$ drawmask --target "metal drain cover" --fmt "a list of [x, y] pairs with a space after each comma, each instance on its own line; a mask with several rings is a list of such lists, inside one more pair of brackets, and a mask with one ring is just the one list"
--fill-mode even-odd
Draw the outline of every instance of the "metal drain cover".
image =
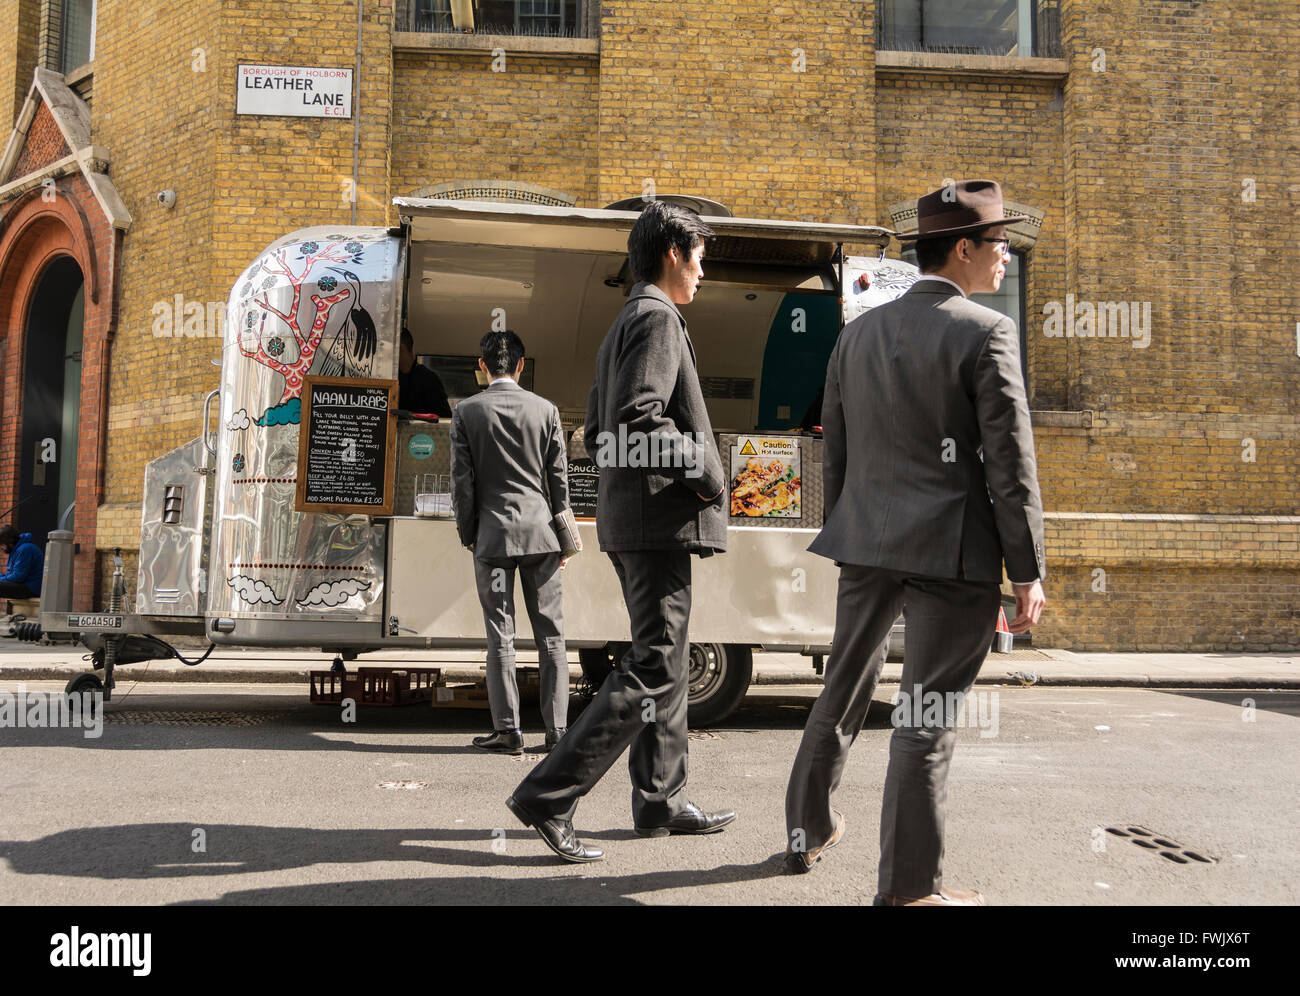
[[1168, 836], [1160, 835], [1145, 827], [1133, 825], [1121, 827], [1106, 827], [1106, 832], [1121, 839], [1126, 839], [1145, 850], [1156, 852], [1162, 857], [1176, 864], [1185, 865], [1198, 863], [1205, 864], [1218, 864], [1218, 859], [1186, 847]]
[[249, 712], [211, 711], [124, 710], [120, 711], [105, 711], [104, 720], [107, 725], [154, 725], [175, 726], [242, 727], [259, 725], [283, 719], [290, 715], [288, 711], [273, 712], [261, 711]]

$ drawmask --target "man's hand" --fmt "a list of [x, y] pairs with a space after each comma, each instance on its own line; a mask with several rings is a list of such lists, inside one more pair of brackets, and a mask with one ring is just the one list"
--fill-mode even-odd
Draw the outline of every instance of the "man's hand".
[[563, 571], [567, 565], [569, 558], [565, 557], [561, 560], [560, 566], [560, 570]]
[[1009, 623], [1009, 628], [1013, 634], [1023, 634], [1039, 621], [1045, 600], [1041, 582], [1036, 580], [1030, 584], [1012, 584], [1016, 602], [1016, 615], [1014, 620]]

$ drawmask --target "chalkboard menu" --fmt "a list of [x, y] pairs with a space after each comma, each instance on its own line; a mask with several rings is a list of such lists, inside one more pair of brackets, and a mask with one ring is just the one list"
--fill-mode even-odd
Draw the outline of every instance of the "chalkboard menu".
[[576, 518], [594, 518], [597, 510], [598, 478], [598, 470], [594, 460], [588, 457], [568, 459], [568, 484], [570, 507]]
[[295, 509], [299, 511], [347, 514], [392, 515], [395, 458], [397, 381], [308, 376], [303, 385]]

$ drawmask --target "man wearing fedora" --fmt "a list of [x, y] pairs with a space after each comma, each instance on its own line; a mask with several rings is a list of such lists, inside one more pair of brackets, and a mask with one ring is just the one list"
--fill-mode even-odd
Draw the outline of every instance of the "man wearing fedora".
[[[845, 327], [830, 358], [823, 395], [825, 524], [809, 549], [840, 566], [835, 632], [823, 690], [811, 712], [794, 764], [786, 802], [789, 871], [806, 872], [844, 835], [845, 818], [830, 807], [849, 749], [865, 720], [885, 656], [888, 634], [901, 610], [907, 623], [902, 685], [914, 702], [949, 702], [968, 693], [993, 640], [1004, 564], [1017, 600], [1012, 632], [1022, 633], [1038, 621], [1045, 601], [1040, 581], [1046, 575], [1041, 504], [1033, 441], [1014, 321], [968, 298], [1000, 287], [1009, 253], [1006, 225], [1027, 219], [1005, 215], [1000, 186], [991, 180], [952, 183], [918, 200], [918, 231], [898, 238], [915, 241], [922, 277], [901, 297], [864, 314]], [[882, 803], [877, 905], [985, 905], [981, 894], [944, 888], [941, 880], [947, 771], [954, 744], [953, 715], [937, 709], [896, 710]]]

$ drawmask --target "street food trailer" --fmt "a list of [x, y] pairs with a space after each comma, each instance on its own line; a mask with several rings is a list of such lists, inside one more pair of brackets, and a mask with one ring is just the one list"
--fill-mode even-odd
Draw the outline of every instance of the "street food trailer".
[[[94, 650], [110, 695], [114, 664], [169, 655], [168, 635], [204, 635], [213, 645], [318, 647], [344, 661], [374, 650], [486, 647], [470, 552], [461, 546], [449, 507], [448, 422], [410, 417], [396, 407], [400, 329], [409, 326], [420, 361], [438, 371], [453, 402], [482, 388], [474, 373], [480, 336], [491, 327], [516, 330], [527, 346], [523, 385], [557, 404], [568, 440], [571, 500], [585, 548], [565, 570], [564, 633], [589, 678], [598, 682], [629, 639], [627, 614], [611, 562], [597, 550], [595, 469], [581, 433], [597, 348], [633, 286], [625, 246], [637, 212], [399, 197], [397, 228], [322, 226], [294, 232], [275, 241], [245, 268], [229, 296], [219, 386], [208, 395], [199, 436], [146, 467], [136, 592], [130, 611], [120, 568], [108, 612], [71, 611], [70, 534], [51, 533], [41, 626], [52, 637], [76, 637]], [[912, 266], [882, 258], [890, 233], [880, 228], [710, 216], [703, 281], [687, 315], [708, 411], [731, 482], [728, 552], [694, 562], [690, 660], [690, 718], [696, 726], [720, 720], [741, 700], [750, 681], [753, 649], [803, 653], [819, 662], [831, 645], [838, 571], [806, 549], [822, 523], [821, 436], [813, 430], [827, 359], [844, 321], [903, 292], [918, 275]], [[519, 646], [532, 647], [528, 619], [517, 619]], [[846, 245], [874, 255], [845, 256]]]

